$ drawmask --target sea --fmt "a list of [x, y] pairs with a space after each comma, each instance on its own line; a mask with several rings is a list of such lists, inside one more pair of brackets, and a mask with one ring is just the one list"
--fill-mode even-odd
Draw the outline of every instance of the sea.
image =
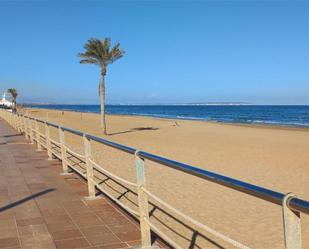
[[[189, 120], [196, 120], [228, 123], [251, 124], [262, 124], [295, 127], [305, 127], [309, 128], [309, 105], [199, 105], [201, 104], [193, 105], [184, 105], [106, 105], [106, 113], [118, 115], [127, 115], [146, 116], [160, 118], [182, 119]], [[40, 105], [32, 104], [27, 106], [39, 108], [46, 108], [51, 109], [98, 113], [100, 112], [100, 105], [58, 105], [60, 104]]]

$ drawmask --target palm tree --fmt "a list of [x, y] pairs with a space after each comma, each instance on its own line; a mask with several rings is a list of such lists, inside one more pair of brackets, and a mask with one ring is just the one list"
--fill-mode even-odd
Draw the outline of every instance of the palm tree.
[[9, 88], [7, 91], [12, 97], [13, 98], [14, 110], [16, 110], [16, 101], [18, 94], [16, 89], [14, 88]]
[[93, 64], [99, 66], [101, 69], [101, 75], [99, 85], [99, 90], [101, 109], [101, 126], [103, 131], [105, 135], [107, 134], [106, 130], [105, 111], [105, 78], [107, 70], [107, 66], [123, 56], [125, 52], [120, 48], [120, 44], [118, 42], [115, 46], [111, 47], [111, 39], [107, 38], [100, 40], [96, 38], [90, 38], [84, 46], [85, 51], [84, 53], [80, 53], [77, 55], [81, 58], [80, 63], [83, 64]]

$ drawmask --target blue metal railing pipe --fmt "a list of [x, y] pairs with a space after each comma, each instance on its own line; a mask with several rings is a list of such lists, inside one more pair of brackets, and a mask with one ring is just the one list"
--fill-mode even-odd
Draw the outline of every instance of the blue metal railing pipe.
[[85, 133], [76, 130], [64, 127], [61, 127], [62, 130], [66, 131], [79, 136], [83, 136], [84, 134]]
[[135, 153], [136, 149], [123, 145], [113, 142], [110, 141], [93, 135], [85, 134], [85, 136], [89, 139], [96, 141], [100, 143], [102, 143], [106, 145], [120, 150], [128, 153], [133, 154]]
[[[259, 198], [282, 206], [282, 202], [285, 195], [281, 193], [261, 187], [248, 183], [235, 179], [228, 177], [212, 172], [196, 167], [175, 161], [162, 157], [148, 153], [143, 151], [139, 151], [138, 154], [141, 158], [147, 159], [170, 167], [204, 179], [227, 187]], [[291, 209], [309, 214], [309, 202], [298, 198], [291, 198], [288, 205]]]

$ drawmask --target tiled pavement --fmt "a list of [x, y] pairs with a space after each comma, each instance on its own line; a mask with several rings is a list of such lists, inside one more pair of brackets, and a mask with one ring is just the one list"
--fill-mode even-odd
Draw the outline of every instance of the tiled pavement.
[[103, 249], [126, 248], [134, 248], [140, 244], [140, 232], [137, 224], [107, 199], [104, 198], [88, 201], [83, 197], [87, 196], [87, 187], [85, 182], [76, 175], [60, 176], [62, 166], [58, 160], [48, 161], [46, 152], [37, 152], [35, 145], [31, 145], [5, 122], [0, 119], [0, 248], [48, 249], [57, 248], [61, 249], [68, 248]]

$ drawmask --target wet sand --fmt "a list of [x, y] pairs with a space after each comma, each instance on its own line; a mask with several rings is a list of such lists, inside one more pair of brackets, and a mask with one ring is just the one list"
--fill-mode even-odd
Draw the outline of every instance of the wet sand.
[[[212, 123], [197, 121], [160, 119], [145, 117], [107, 115], [108, 133], [107, 139], [129, 146], [203, 168], [208, 170], [284, 193], [293, 192], [303, 199], [309, 199], [309, 129], [301, 129], [260, 126], [248, 126]], [[284, 248], [282, 215], [280, 206], [226, 188], [197, 178], [152, 162], [146, 161], [146, 171], [147, 185], [150, 191], [186, 214], [211, 227], [253, 248]], [[234, 248], [206, 232], [198, 229], [188, 222], [181, 225], [176, 218], [172, 218], [156, 207], [152, 213], [152, 221], [185, 248]], [[99, 144], [93, 144], [93, 154], [96, 161], [110, 171], [128, 180], [135, 181], [135, 172], [134, 157]], [[48, 120], [61, 125], [79, 130], [95, 135], [104, 137], [100, 131], [99, 115], [95, 114], [64, 111], [48, 110]], [[303, 248], [309, 248], [309, 215], [302, 214], [302, 236]], [[66, 134], [68, 145], [78, 152], [83, 153], [82, 139], [76, 136]], [[125, 203], [134, 206], [131, 201], [135, 194], [125, 193], [120, 194], [117, 188], [113, 194]], [[42, 109], [28, 109], [28, 114], [45, 119], [47, 110]], [[56, 140], [58, 131], [53, 131]]]

